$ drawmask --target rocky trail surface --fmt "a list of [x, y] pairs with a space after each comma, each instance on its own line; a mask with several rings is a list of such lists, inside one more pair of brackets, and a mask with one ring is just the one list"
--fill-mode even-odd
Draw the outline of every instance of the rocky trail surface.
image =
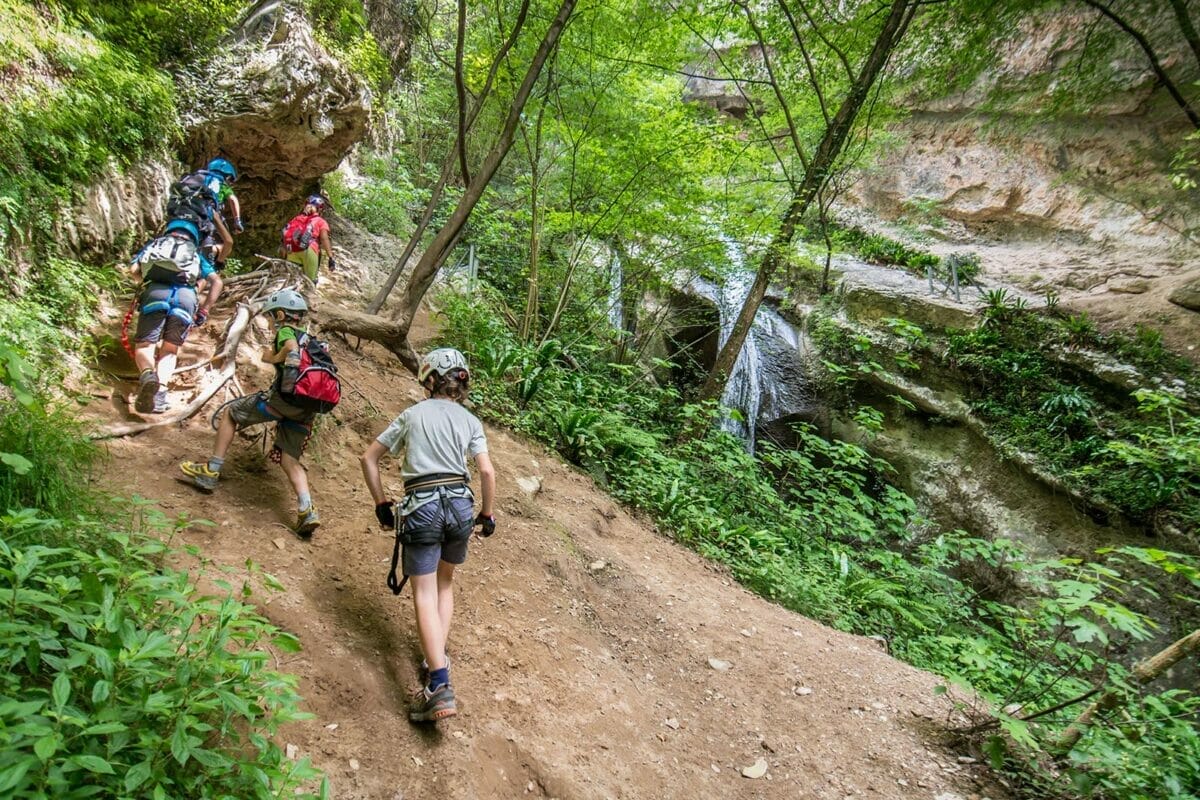
[[[301, 639], [302, 653], [276, 655], [276, 668], [300, 675], [300, 690], [313, 719], [286, 727], [279, 740], [327, 771], [336, 798], [419, 800], [426, 798], [927, 798], [931, 800], [1001, 799], [1007, 793], [970, 754], [949, 749], [945, 730], [956, 714], [949, 698], [934, 693], [940, 679], [890, 658], [876, 641], [835, 631], [745, 591], [720, 570], [626, 512], [585, 477], [536, 444], [489, 426], [490, 449], [498, 474], [498, 534], [473, 542], [468, 561], [457, 573], [456, 612], [450, 643], [459, 715], [432, 728], [409, 724], [405, 710], [420, 660], [408, 589], [397, 599], [384, 585], [393, 543], [377, 529], [357, 458], [393, 416], [422, 396], [416, 383], [384, 349], [364, 343], [360, 351], [334, 339], [347, 396], [334, 414], [322, 418], [305, 460], [324, 524], [308, 542], [290, 533], [295, 501], [281, 472], [265, 460], [262, 439], [235, 439], [218, 492], [205, 496], [177, 482], [179, 461], [208, 455], [214, 438], [207, 421], [216, 401], [191, 420], [110, 442], [112, 487], [154, 499], [166, 512], [214, 522], [189, 526], [182, 538], [213, 562], [240, 572], [249, 558], [284, 583], [285, 592], [254, 595], [263, 614]], [[238, 381], [247, 392], [267, 384], [271, 373], [255, 359], [268, 334], [259, 318], [242, 344]], [[181, 365], [207, 359], [231, 310], [224, 303], [208, 326], [196, 331], [182, 352]], [[109, 403], [92, 406], [97, 422], [133, 417], [123, 399], [131, 384], [116, 384]], [[401, 494], [395, 462], [384, 475], [390, 492]], [[345, 288], [340, 274], [321, 290], [331, 298]], [[196, 391], [182, 383], [172, 395], [177, 406]], [[183, 377], [200, 385], [207, 371], [198, 368]], [[414, 338], [429, 338], [428, 323]]]

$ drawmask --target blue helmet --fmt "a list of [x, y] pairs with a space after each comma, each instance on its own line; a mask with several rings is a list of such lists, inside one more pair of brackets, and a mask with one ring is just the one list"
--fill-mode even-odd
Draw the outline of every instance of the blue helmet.
[[193, 222], [183, 219], [173, 219], [166, 224], [166, 232], [179, 231], [183, 231], [189, 234], [193, 239], [196, 244], [200, 244], [200, 234], [198, 228]]
[[208, 163], [207, 170], [221, 175], [226, 181], [231, 183], [237, 180], [238, 176], [238, 172], [231, 162], [223, 158], [215, 158]]
[[307, 197], [306, 201], [306, 205], [311, 205], [315, 207], [321, 212], [329, 206], [328, 201], [320, 195], [314, 194]]

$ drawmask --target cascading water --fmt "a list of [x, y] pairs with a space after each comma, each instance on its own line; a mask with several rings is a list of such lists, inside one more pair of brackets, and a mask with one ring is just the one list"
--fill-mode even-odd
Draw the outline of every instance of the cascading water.
[[613, 252], [609, 270], [609, 289], [607, 315], [611, 327], [617, 331], [625, 331], [623, 297], [623, 266], [618, 254]]
[[[764, 305], [759, 308], [726, 384], [721, 403], [725, 408], [738, 411], [737, 416], [727, 414], [722, 421], [722, 428], [739, 437], [750, 452], [754, 452], [756, 427], [759, 416], [774, 419], [791, 412], [774, 380], [763, 380], [769, 372], [779, 373], [781, 369], [767, 370], [770, 354], [781, 350], [785, 353], [798, 354], [801, 348], [800, 333], [771, 307]], [[738, 315], [753, 285], [755, 273], [745, 267], [743, 250], [737, 242], [721, 236], [733, 268], [726, 276], [720, 288], [702, 278], [693, 278], [689, 285], [695, 294], [712, 302], [717, 308], [719, 315], [719, 346], [723, 347], [731, 335]]]

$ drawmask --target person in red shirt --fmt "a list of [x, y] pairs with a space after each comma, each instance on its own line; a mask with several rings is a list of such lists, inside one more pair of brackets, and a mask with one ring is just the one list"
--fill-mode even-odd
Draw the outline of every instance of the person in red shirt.
[[332, 250], [329, 224], [321, 216], [329, 203], [319, 195], [312, 195], [307, 198], [303, 211], [291, 220], [284, 229], [281, 250], [284, 258], [301, 266], [306, 276], [314, 285], [318, 282], [320, 272], [325, 269], [332, 271], [336, 268]]

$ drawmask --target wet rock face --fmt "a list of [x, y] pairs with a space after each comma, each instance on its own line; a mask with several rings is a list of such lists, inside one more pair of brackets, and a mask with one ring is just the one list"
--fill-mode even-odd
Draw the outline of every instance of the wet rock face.
[[366, 131], [371, 99], [365, 87], [315, 40], [310, 24], [300, 12], [275, 1], [258, 4], [221, 48], [222, 52], [179, 83], [186, 141], [184, 150], [192, 166], [201, 166], [217, 154], [234, 161], [242, 175], [236, 186], [250, 245], [275, 247], [281, 227], [298, 211], [304, 194], [314, 189], [320, 176], [334, 169]]

